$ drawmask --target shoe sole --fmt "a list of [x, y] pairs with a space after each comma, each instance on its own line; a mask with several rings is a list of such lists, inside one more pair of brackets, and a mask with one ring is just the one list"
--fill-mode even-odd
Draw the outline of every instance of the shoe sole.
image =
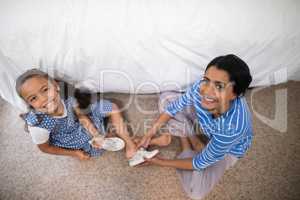
[[[130, 160], [129, 161], [129, 166], [133, 167], [142, 163], [145, 162], [144, 158], [141, 157], [140, 159]], [[155, 149], [157, 150], [153, 150], [150, 155], [144, 156], [148, 159], [152, 158], [159, 153], [159, 150]]]
[[[108, 138], [105, 138], [103, 144], [101, 148], [102, 149], [109, 151], [117, 151], [122, 150], [125, 146], [125, 142], [121, 139], [117, 137], [112, 137]], [[92, 144], [92, 141], [89, 141], [89, 144]]]
[[103, 149], [107, 150], [108, 151], [118, 151], [122, 150], [125, 146], [125, 142], [121, 139], [117, 137], [113, 137], [109, 138], [105, 138], [103, 144]]

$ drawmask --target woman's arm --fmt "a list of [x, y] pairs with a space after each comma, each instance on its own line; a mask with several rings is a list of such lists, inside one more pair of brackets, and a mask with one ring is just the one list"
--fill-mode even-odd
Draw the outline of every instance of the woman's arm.
[[167, 122], [179, 112], [183, 110], [184, 108], [193, 104], [193, 91], [197, 85], [197, 84], [192, 87], [188, 88], [186, 92], [174, 101], [168, 104], [168, 105], [165, 110], [159, 117], [153, 125], [151, 129], [147, 132], [137, 146], [140, 147], [142, 146], [147, 147], [150, 142], [152, 137], [153, 137], [163, 124], [167, 123]]
[[147, 159], [145, 157], [146, 162], [152, 164], [166, 167], [170, 167], [180, 169], [189, 170], [193, 170], [192, 158], [180, 159], [165, 159], [158, 157], [153, 157], [155, 158]]
[[67, 149], [59, 147], [58, 147], [51, 145], [47, 142], [46, 143], [40, 144], [37, 145], [40, 150], [45, 153], [57, 155], [62, 155], [76, 157], [80, 159], [81, 160], [86, 160], [90, 158], [90, 156], [86, 153], [81, 150], [77, 150]]
[[156, 133], [160, 128], [163, 125], [171, 119], [171, 116], [166, 113], [162, 113], [159, 117], [155, 122], [149, 131], [144, 135], [142, 139], [137, 146], [138, 146], [138, 148], [143, 146], [147, 147], [151, 140], [151, 139]]
[[147, 135], [150, 135], [151, 137], [155, 135], [158, 130], [159, 130], [161, 126], [168, 122], [171, 118], [171, 116], [166, 113], [162, 113], [152, 126], [152, 127], [147, 133]]

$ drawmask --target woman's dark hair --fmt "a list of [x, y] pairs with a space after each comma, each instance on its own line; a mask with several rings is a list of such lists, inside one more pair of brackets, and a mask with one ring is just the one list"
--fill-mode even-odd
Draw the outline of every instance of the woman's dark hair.
[[205, 73], [210, 67], [214, 66], [219, 69], [226, 71], [229, 75], [230, 81], [234, 82], [233, 89], [234, 92], [237, 96], [244, 95], [252, 80], [252, 78], [248, 65], [241, 59], [237, 56], [232, 54], [228, 54], [230, 55], [221, 56], [214, 58], [207, 66], [205, 70]]

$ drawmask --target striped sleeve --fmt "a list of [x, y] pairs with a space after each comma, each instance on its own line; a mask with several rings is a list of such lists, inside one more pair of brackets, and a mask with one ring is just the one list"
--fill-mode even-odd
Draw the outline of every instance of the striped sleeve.
[[207, 145], [203, 150], [203, 151], [198, 154], [194, 157], [193, 158], [193, 168], [197, 170], [201, 170], [204, 169], [218, 161], [223, 159], [225, 155], [229, 151], [231, 147], [239, 137], [239, 133], [235, 135], [229, 136], [213, 135], [213, 136]]
[[192, 105], [193, 105], [193, 98], [194, 86], [188, 88], [186, 92], [180, 97], [174, 101], [170, 103], [169, 104], [166, 108], [164, 112], [173, 117], [177, 114], [176, 113], [181, 111], [186, 107]]
[[193, 159], [193, 168], [197, 170], [204, 169], [218, 161], [223, 159], [225, 155], [231, 150], [234, 145], [242, 139], [249, 129], [252, 124], [249, 124], [247, 111], [243, 102], [237, 100], [235, 111], [232, 116], [231, 116], [226, 119], [222, 119], [222, 125], [220, 129], [214, 133], [212, 133], [212, 137], [208, 144], [203, 150], [203, 151], [196, 155]]

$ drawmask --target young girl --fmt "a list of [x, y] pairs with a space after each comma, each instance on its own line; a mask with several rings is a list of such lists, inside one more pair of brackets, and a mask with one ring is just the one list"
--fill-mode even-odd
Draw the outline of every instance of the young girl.
[[18, 95], [29, 105], [29, 112], [23, 115], [23, 117], [27, 125], [33, 141], [39, 148], [43, 152], [51, 154], [72, 156], [84, 160], [88, 159], [92, 156], [100, 156], [104, 151], [99, 144], [94, 143], [90, 144], [89, 141], [101, 140], [105, 137], [104, 118], [108, 117], [115, 129], [117, 135], [125, 141], [126, 158], [132, 158], [136, 152], [136, 146], [130, 137], [119, 109], [117, 105], [107, 100], [100, 100], [89, 105], [89, 98], [87, 101], [81, 96], [87, 96], [88, 93], [85, 94], [76, 90], [75, 95], [76, 99], [72, 97], [62, 100], [60, 94], [60, 88], [57, 82], [46, 73], [36, 69], [32, 69], [22, 74], [16, 81], [16, 88]]

